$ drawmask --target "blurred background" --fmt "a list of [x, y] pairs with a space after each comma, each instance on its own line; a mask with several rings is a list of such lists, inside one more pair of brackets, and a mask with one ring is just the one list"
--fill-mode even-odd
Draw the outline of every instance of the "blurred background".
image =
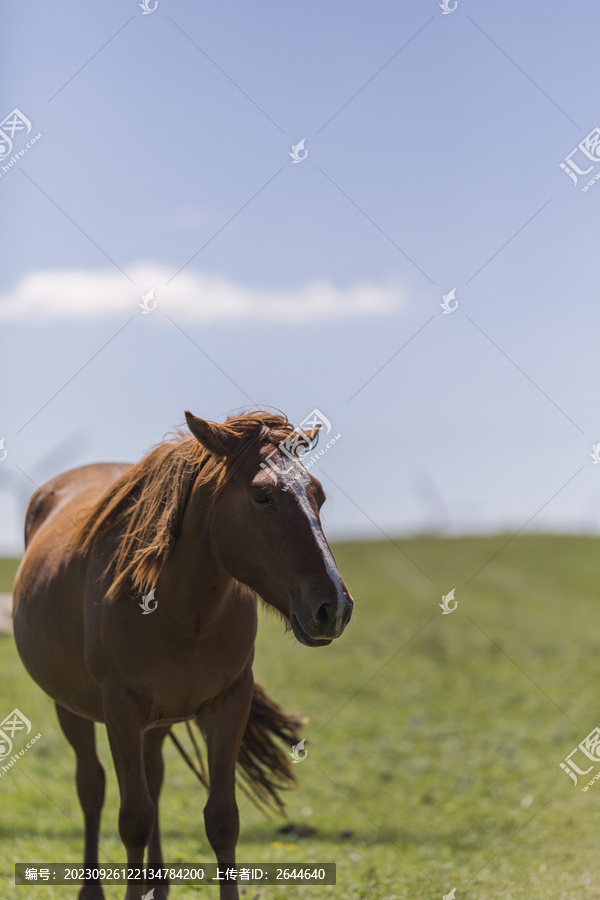
[[[2, 120], [16, 109], [32, 124], [16, 130], [0, 166], [3, 266], [0, 294], [0, 350], [4, 388], [0, 402], [0, 433], [6, 455], [0, 466], [0, 552], [20, 552], [24, 505], [33, 488], [62, 469], [97, 460], [135, 459], [182, 421], [184, 408], [217, 421], [242, 407], [279, 407], [297, 423], [318, 407], [342, 436], [314, 467], [329, 495], [325, 516], [330, 535], [340, 538], [431, 532], [456, 534], [528, 529], [598, 533], [600, 474], [589, 455], [600, 436], [596, 383], [598, 326], [596, 230], [600, 187], [580, 190], [600, 166], [577, 150], [578, 186], [559, 165], [600, 122], [596, 93], [594, 29], [582, 27], [595, 8], [587, 1], [564, 8], [543, 3], [460, 3], [450, 15], [433, 3], [379, 3], [376, 12], [358, 3], [229, 5], [163, 0], [149, 13], [135, 2], [65, 3], [60, 8], [41, 2], [4, 8]], [[153, 312], [144, 313], [138, 304], [151, 289]], [[289, 154], [303, 140], [298, 163]]]

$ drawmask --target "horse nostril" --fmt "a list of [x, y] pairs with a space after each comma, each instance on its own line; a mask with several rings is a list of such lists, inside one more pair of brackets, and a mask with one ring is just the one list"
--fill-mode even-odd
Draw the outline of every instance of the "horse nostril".
[[320, 625], [325, 628], [329, 625], [330, 617], [330, 612], [331, 608], [330, 603], [326, 602], [322, 604], [317, 613], [317, 618]]

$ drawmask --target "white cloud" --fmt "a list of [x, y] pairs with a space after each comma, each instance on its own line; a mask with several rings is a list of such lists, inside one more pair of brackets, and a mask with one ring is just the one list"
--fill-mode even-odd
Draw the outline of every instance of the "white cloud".
[[142, 295], [152, 287], [158, 304], [157, 310], [190, 321], [216, 322], [248, 320], [299, 323], [330, 319], [391, 314], [405, 306], [402, 289], [392, 285], [359, 284], [348, 288], [339, 288], [326, 281], [315, 281], [300, 287], [259, 289], [232, 282], [222, 277], [184, 270], [171, 281], [173, 271], [158, 265], [140, 263], [127, 269], [134, 285], [116, 270], [48, 269], [23, 276], [14, 288], [0, 295], [0, 320], [27, 321], [64, 319], [77, 320], [140, 313], [138, 305]]

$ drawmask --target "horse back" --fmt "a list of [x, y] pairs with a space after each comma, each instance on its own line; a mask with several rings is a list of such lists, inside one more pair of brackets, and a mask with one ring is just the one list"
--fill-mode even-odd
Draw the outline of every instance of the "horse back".
[[[93, 506], [117, 479], [129, 468], [130, 464], [124, 463], [103, 463], [84, 466], [69, 470], [55, 477], [46, 483], [34, 493], [27, 508], [25, 520], [25, 547], [27, 548], [39, 530], [52, 517], [67, 516], [67, 508], [72, 509], [80, 514], [87, 508]], [[70, 523], [76, 526], [76, 522]]]
[[85, 513], [96, 504], [111, 485], [128, 468], [128, 464], [95, 464], [70, 470], [57, 476], [46, 483], [35, 492], [28, 506], [25, 522], [25, 552], [15, 580], [13, 595], [13, 615], [16, 624], [17, 609], [26, 598], [32, 605], [38, 605], [43, 597], [48, 597], [54, 585], [61, 592], [68, 572], [68, 584], [75, 586], [82, 561], [78, 559], [75, 551], [80, 520]]

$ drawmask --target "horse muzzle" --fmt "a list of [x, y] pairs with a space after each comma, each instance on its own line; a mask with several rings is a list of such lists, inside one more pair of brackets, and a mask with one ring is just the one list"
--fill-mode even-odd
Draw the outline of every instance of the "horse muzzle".
[[341, 636], [352, 615], [354, 602], [349, 595], [344, 598], [343, 604], [334, 604], [329, 601], [314, 604], [313, 609], [308, 611], [301, 608], [293, 609], [290, 615], [290, 620], [293, 632], [299, 642], [311, 647], [327, 646], [335, 639]]

